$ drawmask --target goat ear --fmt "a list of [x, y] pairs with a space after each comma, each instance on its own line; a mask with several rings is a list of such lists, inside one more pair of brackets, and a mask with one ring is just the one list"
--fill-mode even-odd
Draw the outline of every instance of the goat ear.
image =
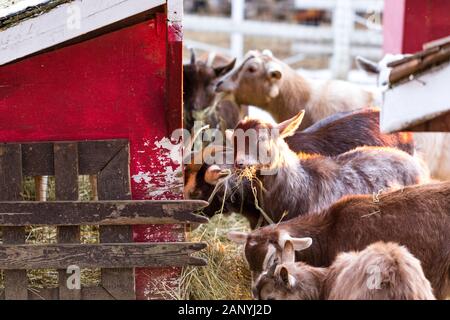
[[304, 238], [292, 238], [291, 237], [290, 242], [292, 242], [293, 248], [296, 250], [294, 251], [299, 251], [304, 250], [310, 247], [311, 246], [313, 241], [312, 238], [306, 237]]
[[215, 75], [218, 76], [216, 77], [222, 76], [226, 74], [231, 71], [234, 67], [236, 63], [236, 58], [229, 63], [229, 64], [222, 66], [214, 68]]
[[231, 171], [227, 170], [223, 170], [217, 165], [212, 165], [206, 170], [204, 178], [205, 182], [211, 185], [216, 185], [220, 179], [229, 175]]
[[284, 138], [294, 135], [300, 126], [304, 117], [305, 113], [305, 110], [302, 110], [302, 111], [292, 118], [285, 121], [279, 124], [278, 125], [277, 127], [279, 131], [281, 137]]
[[291, 288], [295, 286], [295, 278], [291, 275], [290, 275], [288, 270], [285, 266], [281, 266], [279, 272], [279, 276], [282, 281], [286, 287]]
[[245, 232], [231, 231], [227, 234], [228, 239], [238, 244], [245, 244], [247, 240], [248, 236], [248, 233]]
[[191, 65], [195, 65], [196, 63], [196, 58], [195, 51], [192, 47], [190, 50], [191, 55], [190, 62]]
[[294, 263], [295, 261], [295, 250], [293, 244], [291, 240], [287, 240], [285, 243], [282, 253], [282, 263]]
[[262, 55], [263, 55], [273, 58], [273, 54], [271, 50], [267, 49], [265, 49], [262, 51]]
[[380, 72], [380, 68], [378, 64], [378, 63], [375, 62], [363, 57], [359, 56], [357, 56], [356, 59], [356, 63], [359, 69], [365, 71], [370, 74], [379, 74]]

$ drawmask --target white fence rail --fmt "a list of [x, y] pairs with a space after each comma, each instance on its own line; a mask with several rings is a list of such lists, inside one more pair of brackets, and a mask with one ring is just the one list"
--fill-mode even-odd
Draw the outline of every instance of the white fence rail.
[[[244, 36], [252, 36], [291, 39], [297, 42], [293, 44], [292, 49], [295, 55], [286, 59], [290, 63], [296, 62], [305, 54], [333, 54], [330, 66], [334, 77], [339, 78], [346, 78], [351, 66], [352, 58], [356, 55], [361, 54], [373, 58], [379, 58], [382, 54], [381, 46], [383, 39], [379, 22], [375, 18], [367, 20], [355, 14], [358, 12], [367, 14], [373, 17], [379, 17], [383, 10], [385, 0], [295, 0], [295, 9], [316, 9], [332, 11], [332, 26], [312, 26], [284, 23], [249, 20], [245, 20], [245, 0], [232, 0], [231, 17], [214, 17], [185, 14], [184, 19], [184, 29], [193, 31], [230, 34], [230, 48], [223, 48], [187, 39], [185, 42], [187, 46], [204, 50], [213, 50], [229, 54], [239, 58], [244, 55]], [[355, 23], [364, 24], [368, 29], [355, 29]]]

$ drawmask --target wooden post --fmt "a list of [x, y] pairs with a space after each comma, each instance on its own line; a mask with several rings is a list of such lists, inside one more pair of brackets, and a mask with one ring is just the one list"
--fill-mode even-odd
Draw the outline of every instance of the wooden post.
[[[242, 33], [238, 32], [233, 32], [231, 35], [231, 49], [232, 55], [238, 59], [242, 59], [244, 52], [244, 37]], [[235, 24], [239, 24], [244, 21], [245, 5], [245, 0], [233, 0], [232, 3], [232, 22]]]
[[[78, 200], [79, 196], [78, 189], [78, 147], [77, 143], [55, 143], [54, 148], [54, 164], [55, 174], [56, 196], [56, 200]], [[67, 285], [67, 279], [69, 275], [67, 273], [67, 265], [65, 269], [59, 270], [59, 298], [62, 300], [79, 300], [81, 297], [81, 289], [69, 289]], [[58, 243], [80, 243], [80, 226], [62, 226], [57, 228], [57, 237]]]
[[[124, 146], [108, 164], [98, 175], [98, 194], [99, 200], [127, 200], [131, 199], [131, 195], [129, 181], [129, 151], [128, 146]], [[102, 276], [101, 285], [106, 290], [116, 299], [127, 300], [136, 298], [135, 293], [134, 273], [132, 268], [122, 269], [124, 268], [109, 268], [107, 269], [102, 269]], [[100, 243], [109, 243], [132, 242], [133, 238], [131, 226], [114, 226], [100, 226]]]
[[[0, 145], [0, 200], [10, 201], [21, 200], [22, 184], [22, 158], [21, 145], [17, 144], [10, 144], [8, 145]], [[28, 284], [26, 270], [4, 270], [5, 298], [13, 300], [25, 300], [28, 296], [27, 288]], [[25, 231], [24, 227], [3, 227], [3, 244], [25, 244]]]
[[350, 48], [351, 46], [351, 35], [354, 28], [354, 13], [352, 7], [352, 0], [338, 0], [333, 16], [334, 48], [333, 50], [334, 54], [331, 63], [333, 78], [343, 79], [347, 79], [348, 73], [352, 65]]
[[48, 183], [48, 176], [37, 176], [33, 179], [35, 180], [35, 185], [36, 201], [47, 201]]

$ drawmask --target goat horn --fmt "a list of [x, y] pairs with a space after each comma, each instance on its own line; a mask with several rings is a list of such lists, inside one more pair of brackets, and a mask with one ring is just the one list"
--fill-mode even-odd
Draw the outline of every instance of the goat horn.
[[190, 49], [191, 55], [190, 64], [193, 65], [195, 65], [196, 61], [196, 57], [194, 48], [192, 48]]
[[280, 233], [278, 243], [280, 247], [284, 249], [287, 241], [291, 242], [295, 251], [299, 251], [304, 250], [308, 248], [312, 245], [313, 240], [309, 237], [297, 238], [292, 237], [285, 231]]
[[282, 263], [294, 263], [295, 261], [295, 250], [292, 241], [288, 240], [285, 243], [282, 253]]

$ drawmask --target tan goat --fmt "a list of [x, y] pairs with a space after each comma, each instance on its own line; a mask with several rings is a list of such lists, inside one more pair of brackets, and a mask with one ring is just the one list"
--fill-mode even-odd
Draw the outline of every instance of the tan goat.
[[[263, 300], [316, 300], [320, 299], [331, 300], [435, 300], [430, 283], [426, 278], [423, 272], [420, 261], [411, 254], [406, 247], [393, 243], [378, 242], [370, 245], [360, 252], [348, 252], [339, 254], [331, 266], [327, 268], [312, 267], [302, 262], [295, 262], [295, 254], [292, 242], [287, 241], [284, 248], [282, 264], [273, 266], [270, 270], [261, 275], [253, 287], [253, 293], [255, 298]], [[312, 238], [303, 238], [305, 249], [312, 244]]]
[[372, 106], [373, 102], [372, 94], [348, 82], [331, 80], [327, 81], [314, 80], [303, 77], [283, 62], [277, 59], [269, 52], [250, 51], [246, 56], [242, 64], [233, 71], [229, 73], [217, 84], [216, 92], [224, 92], [232, 95], [238, 104], [253, 105], [261, 108], [269, 112], [277, 122], [281, 122], [292, 117], [302, 110], [306, 110], [306, 116], [301, 128], [306, 128], [320, 120], [337, 112], [348, 111]]

